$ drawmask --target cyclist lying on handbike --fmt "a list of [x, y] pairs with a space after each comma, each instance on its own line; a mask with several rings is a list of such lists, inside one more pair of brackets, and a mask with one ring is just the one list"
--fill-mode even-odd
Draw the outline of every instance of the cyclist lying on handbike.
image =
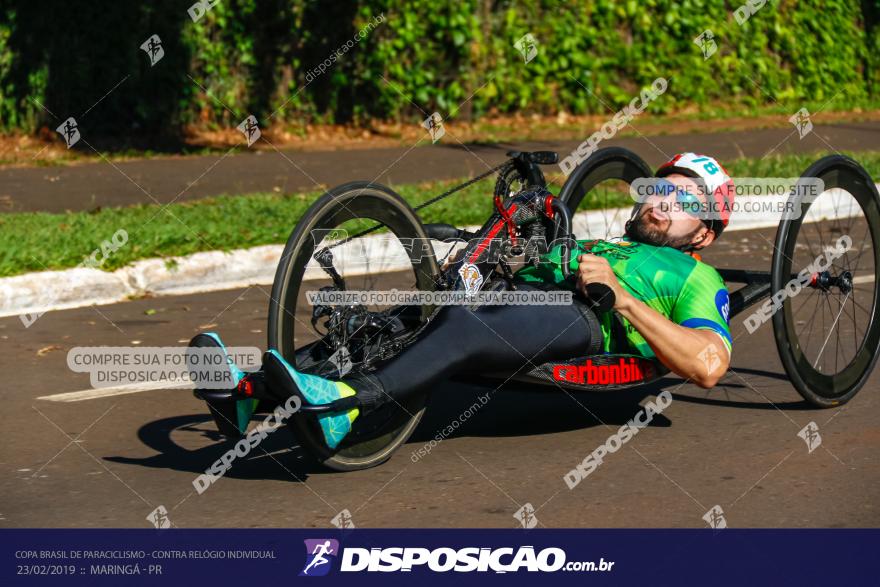
[[[576, 283], [567, 282], [560, 273], [560, 248], [551, 249], [537, 265], [527, 266], [515, 273], [514, 282], [519, 290], [562, 288], [584, 290], [588, 284], [603, 283], [614, 295], [613, 312], [596, 313], [576, 297], [571, 305], [518, 305], [448, 306], [441, 308], [415, 341], [371, 372], [354, 374], [335, 380], [297, 371], [274, 348], [264, 353], [262, 369], [266, 385], [279, 397], [298, 396], [305, 404], [324, 405], [349, 397], [340, 411], [315, 413], [328, 448], [337, 447], [360, 415], [391, 401], [399, 401], [453, 375], [515, 369], [584, 354], [628, 352], [657, 359], [676, 374], [708, 389], [714, 386], [730, 365], [729, 297], [722, 277], [695, 254], [713, 243], [728, 224], [733, 202], [733, 183], [716, 159], [684, 152], [657, 169], [655, 184], [663, 189], [635, 206], [624, 233], [619, 239], [578, 242]], [[214, 332], [197, 335], [190, 346], [224, 348]], [[245, 374], [231, 364], [233, 381], [239, 382]], [[718, 212], [710, 217], [704, 213], [708, 206]]]

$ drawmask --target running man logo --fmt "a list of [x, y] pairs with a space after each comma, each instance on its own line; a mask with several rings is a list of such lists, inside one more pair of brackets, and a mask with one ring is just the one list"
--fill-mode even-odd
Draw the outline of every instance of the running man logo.
[[810, 133], [813, 129], [813, 124], [810, 117], [810, 113], [806, 108], [802, 108], [788, 119], [795, 127], [799, 135], [799, 138], [802, 139]]
[[534, 528], [539, 521], [535, 515], [535, 510], [531, 503], [527, 503], [520, 507], [517, 512], [512, 516], [519, 521], [523, 528], [528, 529]]
[[713, 373], [721, 366], [721, 360], [718, 348], [715, 344], [710, 344], [702, 350], [697, 356], [703, 363], [706, 368], [707, 374], [711, 375]]
[[247, 146], [249, 147], [261, 137], [261, 133], [258, 122], [255, 116], [249, 115], [246, 119], [239, 124], [237, 128], [245, 137], [247, 141]]
[[704, 61], [710, 58], [717, 50], [717, 44], [714, 38], [714, 34], [710, 29], [706, 29], [692, 41], [699, 47], [703, 55]]
[[720, 505], [715, 505], [701, 517], [713, 529], [719, 530], [727, 527], [727, 522], [723, 510]]
[[305, 565], [299, 576], [323, 576], [328, 574], [331, 568], [331, 561], [337, 557], [339, 552], [339, 544], [337, 540], [333, 539], [304, 539], [307, 556]]
[[156, 529], [163, 529], [169, 528], [172, 526], [167, 510], [163, 505], [159, 505], [146, 517], [147, 521], [151, 522]]
[[435, 143], [445, 135], [445, 129], [443, 125], [443, 119], [439, 112], [435, 112], [423, 121], [422, 126], [427, 130], [432, 141], [432, 143]]
[[805, 442], [808, 448], [808, 454], [812, 453], [817, 448], [822, 444], [822, 439], [818, 427], [815, 422], [811, 421], [802, 429], [798, 432], [797, 436], [801, 437]]
[[151, 67], [160, 61], [164, 56], [164, 50], [161, 39], [158, 35], [154, 34], [145, 41], [140, 47], [149, 57]]
[[534, 36], [530, 33], [528, 33], [514, 43], [514, 47], [519, 51], [523, 58], [525, 63], [527, 64], [537, 56], [538, 52], [538, 43]]
[[351, 371], [353, 365], [350, 353], [347, 347], [343, 345], [332, 354], [328, 359], [329, 362], [336, 367], [338, 373], [338, 377], [343, 377]]
[[640, 360], [634, 356], [626, 358], [619, 358], [616, 364], [594, 364], [592, 359], [587, 358], [584, 365], [555, 365], [553, 369], [553, 380], [577, 384], [600, 385], [611, 385], [635, 382], [645, 380], [647, 375]]
[[79, 141], [81, 137], [77, 122], [73, 117], [70, 117], [55, 129], [64, 138], [67, 148], [69, 149]]
[[351, 513], [348, 509], [344, 509], [331, 519], [331, 523], [338, 528], [343, 530], [356, 528], [355, 527]]

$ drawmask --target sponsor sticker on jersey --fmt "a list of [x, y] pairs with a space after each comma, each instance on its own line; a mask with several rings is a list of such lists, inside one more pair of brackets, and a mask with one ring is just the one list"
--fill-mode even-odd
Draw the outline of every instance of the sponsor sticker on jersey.
[[730, 303], [728, 291], [725, 289], [720, 289], [715, 296], [715, 300], [716, 308], [727, 324], [729, 324], [730, 314]]

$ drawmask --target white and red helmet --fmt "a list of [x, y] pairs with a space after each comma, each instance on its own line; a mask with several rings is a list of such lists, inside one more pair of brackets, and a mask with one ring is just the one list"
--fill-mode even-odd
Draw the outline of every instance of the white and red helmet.
[[672, 159], [660, 166], [656, 173], [656, 177], [663, 177], [677, 173], [702, 181], [707, 196], [708, 212], [703, 221], [714, 231], [716, 238], [720, 236], [721, 232], [728, 226], [733, 208], [735, 188], [734, 184], [729, 175], [717, 160], [708, 156], [688, 152], [675, 155]]

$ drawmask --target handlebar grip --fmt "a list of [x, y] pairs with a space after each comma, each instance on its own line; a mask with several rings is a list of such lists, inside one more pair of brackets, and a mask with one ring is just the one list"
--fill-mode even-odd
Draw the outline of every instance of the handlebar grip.
[[[570, 212], [563, 202], [555, 198], [551, 201], [551, 205], [557, 213], [561, 233], [565, 239], [561, 245], [561, 269], [564, 279], [574, 282], [575, 276], [570, 267], [572, 250], [570, 246], [574, 237], [570, 231], [571, 221]], [[611, 310], [615, 304], [616, 298], [611, 288], [603, 283], [591, 283], [586, 286], [586, 296], [588, 304], [597, 312], [606, 312]]]
[[558, 152], [548, 151], [537, 151], [529, 153], [529, 159], [534, 163], [541, 165], [549, 165], [558, 163], [559, 157]]
[[505, 154], [511, 159], [518, 159], [518, 160], [531, 162], [540, 165], [550, 165], [558, 163], [559, 157], [558, 153], [553, 151], [539, 151], [531, 152], [509, 151]]
[[612, 309], [616, 301], [615, 296], [610, 287], [602, 283], [591, 283], [586, 285], [586, 296], [587, 300], [594, 310], [598, 312], [606, 312]]

